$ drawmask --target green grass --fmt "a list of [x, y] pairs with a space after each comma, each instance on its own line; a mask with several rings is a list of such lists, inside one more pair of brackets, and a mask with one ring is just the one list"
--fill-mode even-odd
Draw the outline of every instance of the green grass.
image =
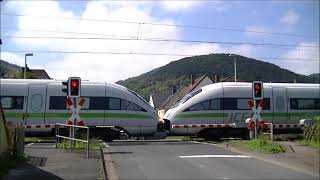
[[320, 141], [310, 140], [309, 141], [305, 140], [299, 140], [301, 141], [297, 141], [297, 143], [307, 146], [320, 150]]
[[173, 140], [178, 139], [184, 141], [186, 141], [191, 140], [190, 136], [168, 136], [164, 139], [171, 140]]
[[285, 148], [283, 145], [274, 143], [271, 143], [271, 141], [267, 139], [263, 138], [259, 139], [249, 140], [242, 140], [232, 141], [231, 143], [249, 150], [257, 152], [266, 153], [280, 153], [285, 152]]
[[1, 159], [0, 168], [0, 177], [1, 177], [9, 173], [10, 170], [16, 168], [16, 167], [18, 164], [23, 162], [27, 160], [28, 159], [24, 156], [22, 156], [15, 159], [10, 159], [12, 158], [5, 159]]
[[[70, 149], [70, 140], [63, 140], [58, 144], [58, 148], [63, 149]], [[91, 149], [96, 150], [100, 148], [100, 146], [97, 140], [96, 139], [92, 139], [90, 140], [89, 149]], [[76, 141], [75, 142], [74, 149], [78, 150], [79, 149], [86, 149], [87, 147], [87, 143]]]

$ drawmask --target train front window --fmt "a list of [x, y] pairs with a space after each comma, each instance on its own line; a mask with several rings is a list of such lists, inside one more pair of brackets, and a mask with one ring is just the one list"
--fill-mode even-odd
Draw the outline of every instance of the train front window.
[[202, 89], [198, 89], [198, 90], [190, 92], [190, 93], [186, 95], [179, 101], [173, 106], [171, 107], [173, 108], [177, 107], [179, 105], [184, 103], [194, 96], [202, 91]]

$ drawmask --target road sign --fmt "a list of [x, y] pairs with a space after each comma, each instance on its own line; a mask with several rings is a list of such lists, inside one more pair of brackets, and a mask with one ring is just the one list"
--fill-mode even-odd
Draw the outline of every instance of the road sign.
[[260, 128], [265, 128], [267, 127], [265, 123], [261, 117], [260, 114], [261, 111], [265, 105], [265, 103], [262, 99], [260, 102], [258, 107], [256, 109], [255, 105], [254, 100], [250, 100], [248, 103], [250, 107], [254, 113], [254, 114], [250, 121], [249, 120], [248, 128], [251, 129], [254, 127], [257, 122], [258, 119], [259, 125]]
[[71, 99], [69, 98], [67, 98], [66, 102], [68, 107], [69, 107], [72, 112], [72, 114], [67, 120], [66, 124], [70, 125], [75, 124], [75, 120], [77, 122], [79, 126], [84, 126], [84, 124], [82, 120], [80, 119], [79, 112], [83, 105], [85, 101], [85, 99], [81, 98], [79, 102], [77, 107], [75, 109], [75, 107]]
[[263, 82], [259, 81], [254, 81], [252, 84], [252, 96], [254, 100], [259, 100], [263, 99]]

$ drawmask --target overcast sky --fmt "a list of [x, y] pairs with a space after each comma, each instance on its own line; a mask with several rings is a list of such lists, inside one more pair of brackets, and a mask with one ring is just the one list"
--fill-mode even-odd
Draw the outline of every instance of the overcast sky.
[[[295, 72], [307, 75], [319, 72], [319, 0], [273, 1], [167, 1], [160, 2], [156, 1], [57, 1], [9, 1], [3, 0], [1, 4], [1, 59], [22, 66], [24, 65], [24, 52], [12, 52], [21, 51], [33, 52], [34, 56], [29, 58], [27, 63], [30, 68], [44, 68], [53, 79], [65, 79], [71, 76], [79, 76], [83, 79], [113, 82], [136, 76], [184, 57], [172, 55], [199, 55], [213, 53], [235, 53], [273, 63]], [[128, 38], [132, 39], [141, 38], [151, 38], [229, 42], [242, 42], [293, 45], [297, 46], [263, 47], [254, 45], [209, 43], [200, 42], [186, 43], [171, 41], [167, 42], [132, 40], [119, 40], [119, 38]], [[157, 55], [111, 54], [46, 53], [34, 52], [36, 51], [78, 52], [146, 53], [151, 54], [172, 54], [167, 56]], [[282, 60], [275, 58], [296, 59], [308, 59], [317, 61], [304, 61]], [[28, 38], [20, 37], [60, 37], [60, 39]], [[66, 38], [106, 38], [104, 39], [61, 39]], [[212, 28], [190, 28], [190, 26], [210, 27]], [[170, 26], [178, 24], [184, 26]], [[168, 24], [166, 26], [155, 24]]]

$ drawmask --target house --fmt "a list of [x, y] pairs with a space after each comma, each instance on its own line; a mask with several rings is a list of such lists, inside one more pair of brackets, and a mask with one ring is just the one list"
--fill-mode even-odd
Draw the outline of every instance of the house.
[[[44, 69], [29, 69], [27, 66], [27, 72], [28, 72], [32, 73], [35, 77], [35, 79], [52, 79], [47, 73]], [[24, 67], [21, 68], [22, 73], [24, 73]]]
[[204, 86], [215, 83], [215, 80], [211, 79], [208, 75], [204, 75], [194, 80], [191, 75], [191, 84], [187, 86], [177, 89], [174, 86], [172, 89], [172, 93], [161, 105], [158, 109], [163, 111], [165, 111], [161, 113], [164, 113], [180, 100], [183, 97], [192, 91], [197, 90]]

